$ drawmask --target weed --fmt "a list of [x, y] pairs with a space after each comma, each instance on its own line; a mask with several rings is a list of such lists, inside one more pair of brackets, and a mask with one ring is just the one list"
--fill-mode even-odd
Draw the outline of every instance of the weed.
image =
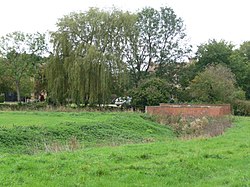
[[200, 137], [210, 137], [217, 136], [223, 134], [226, 129], [230, 127], [231, 127], [233, 118], [229, 116], [217, 117], [211, 117], [205, 116], [197, 118], [193, 117], [173, 116], [168, 116], [164, 115], [166, 116], [157, 116], [157, 121], [162, 124], [167, 125], [169, 125], [179, 137], [185, 138]]
[[72, 137], [64, 144], [57, 141], [49, 143], [44, 143], [45, 152], [50, 153], [55, 153], [65, 151], [74, 151], [79, 149], [82, 148], [82, 147], [76, 138], [77, 137]]

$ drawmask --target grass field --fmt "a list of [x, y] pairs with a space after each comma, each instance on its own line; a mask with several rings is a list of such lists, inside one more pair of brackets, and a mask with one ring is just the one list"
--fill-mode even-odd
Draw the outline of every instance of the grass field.
[[[153, 122], [146, 115], [134, 113], [61, 113], [35, 112], [0, 112], [0, 186], [125, 186], [246, 186], [250, 186], [250, 117], [237, 117], [232, 128], [228, 129], [225, 134], [212, 138], [198, 138], [190, 140], [177, 139], [170, 129]], [[42, 145], [44, 140], [62, 142], [66, 140], [74, 135], [83, 147], [73, 151], [65, 151], [56, 153], [43, 151]], [[37, 145], [40, 151], [32, 152], [33, 145]]]

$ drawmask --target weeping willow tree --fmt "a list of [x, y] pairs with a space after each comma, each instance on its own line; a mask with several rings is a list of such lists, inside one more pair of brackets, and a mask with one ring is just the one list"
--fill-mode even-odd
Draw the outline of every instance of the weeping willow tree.
[[97, 104], [105, 103], [107, 99], [110, 92], [109, 89], [109, 78], [108, 67], [104, 60], [103, 54], [98, 51], [94, 46], [90, 46], [86, 53], [85, 57], [80, 57], [76, 59], [74, 64], [69, 68], [70, 73], [69, 76], [69, 94], [73, 101], [77, 103], [81, 102], [86, 104], [91, 103], [99, 103]]
[[124, 13], [120, 11], [114, 10], [110, 12], [101, 11], [98, 9], [91, 9], [87, 12], [81, 13], [72, 13], [69, 15], [63, 17], [57, 24], [58, 30], [51, 34], [52, 40], [54, 47], [54, 52], [47, 67], [47, 74], [49, 95], [56, 103], [64, 104], [68, 101], [87, 104], [98, 104], [107, 102], [111, 93], [125, 92], [127, 81], [127, 68], [126, 63], [123, 62], [123, 50], [125, 42], [125, 32], [127, 28], [124, 22], [125, 17], [134, 16], [128, 13]]

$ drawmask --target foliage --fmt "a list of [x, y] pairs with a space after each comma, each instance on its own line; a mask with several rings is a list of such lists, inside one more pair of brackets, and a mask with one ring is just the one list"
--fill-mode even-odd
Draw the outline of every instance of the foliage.
[[[167, 82], [168, 86], [167, 94], [172, 96], [180, 102], [189, 102], [196, 97], [203, 102], [231, 102], [233, 98], [244, 99], [242, 89], [245, 93], [246, 100], [250, 98], [250, 42], [245, 40], [237, 50], [233, 44], [224, 40], [211, 40], [199, 46], [193, 63], [183, 63], [191, 49], [187, 42], [184, 22], [170, 7], [162, 7], [158, 10], [148, 7], [134, 13], [113, 9], [108, 11], [92, 8], [85, 12], [72, 13], [61, 18], [57, 23], [57, 31], [51, 33], [51, 39], [53, 50], [47, 59], [42, 55], [47, 52], [44, 33], [28, 34], [20, 32], [14, 32], [0, 38], [0, 93], [11, 92], [17, 92], [19, 102], [21, 97], [27, 97], [32, 91], [36, 96], [42, 92], [47, 92], [49, 103], [63, 105], [75, 103], [79, 106], [94, 106], [108, 103], [112, 100], [112, 96], [126, 96], [129, 89], [137, 88], [145, 80], [155, 76]], [[236, 76], [229, 89], [215, 80], [197, 79], [208, 66], [218, 64], [228, 67]], [[169, 100], [165, 96], [148, 94], [150, 103], [154, 103], [158, 100]], [[139, 106], [144, 106], [146, 102], [146, 94], [135, 103]], [[192, 80], [198, 81], [201, 87], [197, 86], [189, 90], [189, 86]], [[229, 96], [233, 86], [240, 87]], [[139, 98], [142, 94], [136, 89], [135, 97]], [[211, 84], [217, 85], [216, 89], [211, 92]], [[226, 89], [225, 94], [221, 94], [219, 87]], [[216, 74], [217, 79], [222, 77]]]
[[250, 88], [249, 84], [250, 80], [249, 75], [250, 77], [250, 63], [240, 50], [235, 50], [231, 56], [230, 57], [230, 63], [228, 66], [232, 71], [235, 75], [236, 80], [238, 85], [246, 92], [246, 97], [249, 98]]
[[236, 78], [238, 83], [246, 93], [246, 98], [249, 99], [250, 99], [250, 83], [249, 85], [250, 79], [250, 41], [247, 41], [242, 43], [238, 51], [236, 49], [236, 53], [238, 52], [240, 55], [240, 57], [234, 61], [238, 62], [240, 63], [236, 64], [236, 68], [232, 66], [232, 71], [236, 74]]
[[36, 97], [38, 98], [38, 96], [42, 93], [46, 92], [48, 87], [46, 73], [46, 68], [48, 63], [50, 59], [50, 57], [43, 57], [41, 60], [41, 62], [38, 67], [36, 73], [34, 75], [34, 80], [33, 91]]
[[[174, 138], [162, 142], [158, 141], [147, 144], [136, 144], [132, 145], [96, 147], [88, 148], [84, 147], [77, 151], [68, 151], [56, 153], [38, 153], [31, 155], [4, 153], [1, 147], [0, 166], [0, 185], [3, 186], [100, 186], [247, 186], [250, 184], [249, 177], [250, 173], [249, 168], [249, 164], [250, 160], [249, 155], [249, 132], [250, 128], [249, 123], [250, 118], [244, 118], [237, 118], [233, 127], [229, 129], [221, 136], [214, 138], [199, 138], [186, 141]], [[143, 133], [148, 131], [145, 129], [141, 129]], [[123, 117], [129, 120], [131, 116]], [[53, 120], [48, 125], [54, 125]], [[57, 113], [53, 113], [51, 117], [57, 115]], [[18, 120], [25, 125], [25, 121]], [[144, 120], [141, 127], [145, 127]], [[107, 113], [98, 116], [104, 117]], [[127, 127], [133, 127], [133, 123]], [[78, 116], [81, 120], [83, 116]], [[138, 122], [142, 120], [139, 117]], [[15, 117], [19, 116], [16, 113]], [[136, 131], [140, 130], [139, 127]]]
[[0, 103], [3, 103], [5, 101], [5, 97], [4, 94], [0, 94]]
[[157, 78], [150, 78], [152, 79], [147, 79], [141, 82], [138, 87], [133, 89], [130, 91], [130, 95], [132, 98], [132, 105], [137, 108], [144, 109], [145, 106], [159, 105], [159, 103], [161, 103], [169, 101], [170, 97], [170, 96], [169, 92], [170, 88], [169, 84], [165, 81], [161, 79]]
[[196, 54], [197, 62], [195, 65], [197, 67], [193, 70], [197, 73], [204, 70], [206, 67], [212, 64], [220, 64], [226, 66], [231, 69], [231, 70], [235, 75], [237, 83], [237, 85], [243, 89], [246, 93], [246, 98], [250, 98], [250, 85], [249, 87], [250, 78], [249, 80], [250, 74], [250, 62], [249, 58], [250, 54], [249, 55], [250, 47], [249, 42], [243, 42], [239, 49], [234, 49], [234, 45], [223, 40], [219, 41], [213, 40], [209, 40], [206, 44], [200, 45]]
[[[104, 11], [94, 8], [90, 9], [87, 12], [75, 13], [65, 16], [57, 23], [58, 30], [52, 33], [52, 39], [54, 46], [54, 52], [50, 62], [47, 68], [47, 74], [49, 94], [56, 103], [64, 104], [70, 100], [76, 103], [93, 104], [99, 104], [108, 102], [111, 94], [124, 95], [128, 89], [138, 85], [140, 81], [147, 75], [152, 66], [160, 66], [159, 71], [163, 69], [164, 64], [172, 62], [180, 61], [189, 50], [185, 42], [186, 35], [182, 19], [177, 17], [172, 9], [167, 7], [163, 7], [158, 11], [152, 8], [146, 8], [136, 14], [120, 11], [115, 9], [111, 11]], [[166, 70], [170, 69], [167, 66]]]
[[6, 69], [3, 67], [5, 67], [4, 64], [4, 59], [0, 58], [0, 93], [4, 93], [8, 91], [12, 91], [13, 89], [13, 84], [10, 79], [10, 77], [6, 75]]
[[244, 92], [236, 87], [236, 83], [234, 74], [232, 73], [230, 69], [219, 64], [220, 65], [212, 65], [208, 67], [202, 72], [197, 75], [192, 81], [190, 85], [190, 92], [194, 100], [210, 103], [222, 102], [223, 103], [231, 103], [236, 99], [244, 99]]
[[54, 56], [52, 57], [47, 69], [48, 87], [51, 98], [57, 102], [62, 104], [66, 102], [66, 100], [73, 100], [75, 103], [96, 104], [106, 103], [110, 94], [114, 91], [123, 90], [126, 79], [126, 67], [122, 59], [123, 58], [121, 54], [123, 41], [124, 40], [123, 33], [126, 29], [124, 20], [132, 15], [119, 11], [107, 12], [92, 8], [88, 11], [83, 13], [73, 13], [59, 20], [57, 24], [58, 30], [52, 34], [52, 38], [54, 45]]
[[1, 67], [5, 70], [4, 76], [10, 78], [12, 82], [16, 89], [18, 102], [20, 102], [21, 96], [21, 87], [23, 83], [23, 79], [26, 79], [32, 76], [36, 68], [40, 58], [39, 55], [42, 55], [45, 51], [46, 47], [44, 39], [45, 37], [44, 35], [39, 33], [33, 34], [27, 34], [20, 32], [14, 32], [8, 34], [0, 39], [0, 54], [3, 58]]
[[214, 65], [218, 64], [225, 65], [223, 66], [230, 64], [230, 56], [232, 55], [234, 46], [232, 44], [227, 42], [223, 40], [219, 41], [213, 40], [209, 40], [208, 43], [203, 44], [199, 46], [196, 55], [197, 60], [198, 58], [198, 62], [196, 63], [198, 70], [198, 71], [202, 71], [208, 66], [214, 64]]
[[243, 56], [247, 58], [248, 61], [250, 61], [250, 41], [247, 41], [243, 42], [240, 46], [239, 50], [242, 52]]
[[234, 113], [235, 115], [250, 116], [250, 101], [242, 100], [238, 100], [234, 101], [233, 105]]
[[5, 103], [0, 105], [0, 110], [3, 111], [35, 111], [33, 110], [38, 111], [43, 111], [48, 109], [48, 104], [45, 102], [28, 102], [24, 103]]
[[159, 11], [153, 8], [145, 8], [138, 13], [138, 17], [135, 25], [135, 29], [131, 31], [128, 37], [128, 43], [125, 47], [126, 55], [125, 55], [132, 78], [132, 81], [136, 87], [143, 78], [144, 78], [145, 74], [149, 73], [150, 69], [155, 68], [159, 74], [170, 73], [171, 71], [168, 66], [172, 63], [174, 63], [183, 59], [185, 55], [189, 52], [190, 48], [186, 43], [186, 37], [184, 24], [182, 19], [178, 17], [172, 9], [168, 7], [162, 7]]

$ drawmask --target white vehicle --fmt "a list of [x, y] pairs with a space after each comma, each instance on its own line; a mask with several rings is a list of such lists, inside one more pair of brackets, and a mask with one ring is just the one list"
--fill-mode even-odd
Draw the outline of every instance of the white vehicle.
[[130, 97], [118, 97], [117, 99], [116, 97], [115, 104], [115, 105], [120, 106], [124, 105], [125, 104], [130, 105], [132, 98]]

